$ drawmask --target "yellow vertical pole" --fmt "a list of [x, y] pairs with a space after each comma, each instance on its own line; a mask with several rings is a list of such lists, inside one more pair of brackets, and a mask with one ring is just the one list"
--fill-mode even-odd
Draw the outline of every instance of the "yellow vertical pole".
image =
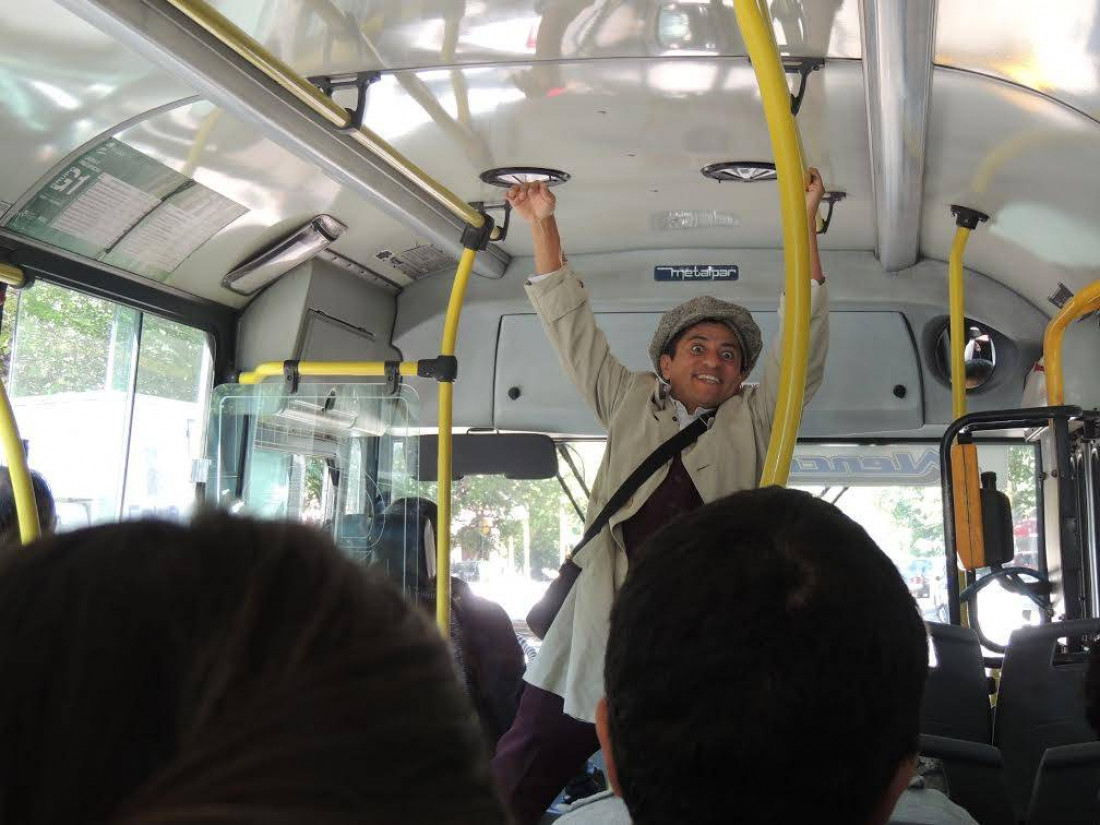
[[790, 93], [767, 12], [762, 10], [759, 0], [734, 0], [735, 13], [759, 85], [776, 165], [783, 226], [786, 294], [781, 377], [772, 431], [761, 479], [761, 486], [786, 483], [800, 423], [805, 391], [809, 336], [810, 300], [808, 221], [805, 205], [805, 171], [797, 125], [790, 106]]
[[[438, 514], [439, 534], [436, 538], [437, 561], [436, 620], [443, 635], [449, 635], [451, 547], [452, 475], [451, 449], [452, 443], [453, 382], [439, 382], [438, 443]], [[477, 250], [466, 248], [460, 260], [453, 283], [445, 320], [440, 355], [451, 356], [455, 355], [458, 327], [465, 293]]]
[[952, 419], [956, 420], [965, 415], [967, 410], [966, 397], [965, 358], [966, 333], [965, 326], [965, 300], [963, 258], [971, 230], [960, 225], [956, 231], [949, 259], [949, 288], [951, 385], [952, 395]]
[[39, 538], [40, 528], [37, 506], [25, 453], [11, 405], [2, 382], [0, 382], [0, 438], [8, 468], [14, 496], [21, 540], [23, 544], [27, 544]]

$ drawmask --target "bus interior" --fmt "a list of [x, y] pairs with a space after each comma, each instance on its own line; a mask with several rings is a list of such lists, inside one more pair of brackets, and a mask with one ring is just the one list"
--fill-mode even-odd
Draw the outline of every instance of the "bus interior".
[[[786, 282], [779, 172], [754, 65], [729, 0], [51, 0], [33, 5], [0, 0], [0, 106], [5, 114], [0, 169], [0, 274], [8, 285], [0, 329], [0, 367], [30, 467], [45, 475], [57, 498], [59, 529], [148, 516], [184, 520], [202, 506], [315, 524], [365, 563], [392, 559], [409, 590], [417, 589], [383, 512], [397, 499], [448, 495], [451, 573], [505, 608], [534, 656], [538, 644], [523, 620], [583, 531], [584, 509], [604, 448], [604, 431], [569, 383], [523, 289], [534, 268], [530, 235], [503, 202], [508, 185], [537, 180], [553, 186], [564, 245], [614, 353], [631, 369], [649, 370], [645, 349], [662, 311], [708, 293], [749, 307], [769, 343], [780, 332], [776, 304]], [[778, 49], [805, 162], [820, 169], [828, 189], [817, 231], [831, 302], [826, 379], [800, 419], [788, 483], [834, 503], [864, 527], [896, 564], [927, 623], [972, 627], [984, 670], [996, 682], [1019, 629], [1060, 625], [1055, 662], [1080, 680], [1084, 653], [1100, 630], [1100, 293], [1100, 220], [1100, 0], [1042, 4], [1021, 0], [771, 0], [761, 3]], [[418, 181], [436, 181], [474, 214], [491, 216], [494, 235], [474, 259], [457, 327], [454, 383], [403, 365], [439, 354], [467, 224]], [[958, 800], [982, 822], [1044, 821], [1026, 781], [1027, 793], [995, 805], [980, 780], [959, 782]], [[955, 317], [966, 384], [953, 399], [950, 273], [954, 248], [966, 307]], [[1049, 381], [1049, 328], [1068, 308], [1056, 390]], [[272, 61], [257, 61], [210, 21], [221, 16]], [[348, 117], [339, 128], [303, 101], [321, 94]], [[939, 743], [929, 754], [990, 767], [989, 752], [955, 752]], [[449, 496], [434, 463], [442, 448], [453, 462]], [[388, 363], [372, 376], [317, 366]], [[441, 426], [437, 396], [453, 387], [453, 410]], [[1089, 754], [1088, 781], [1100, 789], [1100, 754]], [[273, 80], [272, 65], [290, 70], [298, 85]], [[970, 219], [964, 267], [956, 233]]]

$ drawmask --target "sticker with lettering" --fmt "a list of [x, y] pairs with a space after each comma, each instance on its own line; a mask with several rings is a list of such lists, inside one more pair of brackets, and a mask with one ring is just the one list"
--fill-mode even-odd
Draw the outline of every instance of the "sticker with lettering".
[[663, 265], [654, 267], [654, 280], [658, 282], [726, 281], [737, 281], [739, 277], [739, 267], [735, 265], [685, 265]]

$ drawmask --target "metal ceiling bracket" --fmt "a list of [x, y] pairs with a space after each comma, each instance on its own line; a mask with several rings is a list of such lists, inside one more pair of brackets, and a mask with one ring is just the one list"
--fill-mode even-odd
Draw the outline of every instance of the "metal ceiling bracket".
[[955, 217], [957, 226], [970, 230], [976, 229], [979, 224], [989, 220], [989, 215], [968, 207], [953, 204], [951, 207], [951, 214]]
[[926, 151], [934, 59], [936, 0], [860, 0], [864, 80], [867, 104], [873, 194], [876, 220], [876, 253], [886, 272], [895, 272], [915, 265], [919, 254]]
[[398, 392], [401, 382], [400, 366], [401, 362], [397, 361], [384, 361], [385, 385], [385, 389], [387, 396], [395, 396]]
[[483, 213], [489, 210], [502, 210], [504, 217], [504, 221], [499, 226], [499, 235], [493, 238], [497, 241], [503, 241], [507, 238], [512, 210], [510, 202], [506, 201], [492, 203], [479, 201], [471, 202], [471, 206]]
[[797, 91], [791, 93], [791, 111], [793, 115], [797, 116], [800, 110], [806, 90], [808, 77], [812, 73], [821, 69], [825, 64], [825, 58], [786, 58], [782, 60], [784, 71], [788, 74], [798, 74], [800, 79]]
[[296, 394], [299, 388], [300, 380], [299, 361], [294, 359], [283, 361], [283, 375], [287, 394], [292, 395]]
[[371, 85], [381, 79], [381, 73], [377, 71], [365, 71], [350, 75], [314, 76], [306, 79], [319, 88], [322, 93], [331, 98], [335, 91], [346, 88], [356, 88], [358, 96], [355, 110], [344, 108], [348, 115], [348, 123], [342, 127], [335, 127], [339, 132], [350, 134], [359, 131], [363, 126], [367, 103], [367, 93]]
[[845, 199], [848, 194], [844, 191], [830, 191], [823, 196], [822, 201], [828, 204], [828, 209], [825, 216], [822, 220], [822, 224], [820, 230], [816, 233], [823, 236], [827, 233], [832, 221], [835, 204]]

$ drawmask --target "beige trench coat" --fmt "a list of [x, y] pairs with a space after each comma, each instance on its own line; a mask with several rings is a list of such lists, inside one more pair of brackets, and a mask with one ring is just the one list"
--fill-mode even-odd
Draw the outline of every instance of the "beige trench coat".
[[[591, 521], [629, 474], [656, 448], [679, 431], [673, 403], [662, 393], [655, 373], [630, 371], [613, 356], [590, 308], [585, 284], [567, 266], [528, 285], [526, 289], [565, 371], [607, 431], [607, 447], [588, 502], [587, 518]], [[573, 559], [583, 570], [546, 636], [538, 656], [525, 677], [530, 684], [564, 697], [564, 712], [579, 719], [593, 722], [597, 701], [604, 695], [603, 673], [611, 604], [625, 577], [627, 566], [621, 524], [633, 516], [667, 475], [668, 464], [650, 477], [598, 535]], [[780, 349], [778, 339], [766, 357], [764, 376], [759, 386], [748, 386], [720, 406], [707, 432], [681, 454], [683, 462], [704, 503], [758, 485], [767, 449], [778, 391]], [[808, 402], [822, 381], [828, 341], [827, 289], [814, 282], [811, 291], [811, 322], [806, 397]]]

